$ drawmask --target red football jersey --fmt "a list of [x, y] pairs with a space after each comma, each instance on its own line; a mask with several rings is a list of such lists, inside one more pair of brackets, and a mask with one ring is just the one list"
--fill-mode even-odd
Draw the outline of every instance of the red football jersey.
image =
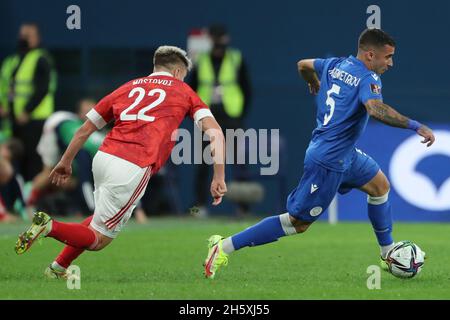
[[99, 150], [121, 158], [133, 163], [143, 168], [152, 165], [152, 173], [156, 173], [167, 160], [175, 143], [170, 137], [188, 114], [196, 121], [212, 114], [209, 109], [189, 86], [166, 72], [158, 72], [145, 77], [130, 81], [102, 99], [95, 107], [88, 112], [87, 117], [100, 129], [110, 121], [115, 120], [114, 126], [104, 140]]

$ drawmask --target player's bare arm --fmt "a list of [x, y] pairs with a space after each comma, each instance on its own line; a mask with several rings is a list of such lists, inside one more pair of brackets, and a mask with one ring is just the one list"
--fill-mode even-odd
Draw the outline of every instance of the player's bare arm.
[[320, 82], [314, 68], [314, 59], [305, 59], [298, 61], [297, 66], [299, 74], [307, 83], [311, 94], [316, 95], [318, 92], [320, 88]]
[[[414, 129], [420, 136], [424, 137], [423, 143], [427, 143], [427, 147], [431, 146], [434, 143], [435, 139], [434, 135], [431, 129], [424, 125], [411, 120], [407, 117], [402, 115], [394, 109], [380, 100], [378, 99], [369, 99], [365, 104], [366, 109], [370, 116], [385, 124], [395, 127], [402, 128], [407, 128]], [[414, 125], [411, 128], [411, 123]]]
[[200, 126], [205, 133], [210, 137], [211, 143], [211, 150], [214, 161], [214, 172], [210, 190], [212, 195], [214, 199], [213, 205], [217, 205], [221, 203], [223, 197], [227, 191], [225, 180], [225, 141], [221, 127], [213, 117], [206, 117], [201, 120]]
[[84, 124], [79, 128], [72, 139], [70, 143], [59, 162], [51, 172], [49, 177], [52, 183], [60, 186], [66, 183], [70, 177], [72, 172], [72, 162], [76, 155], [82, 147], [91, 134], [97, 130], [97, 128], [90, 120], [86, 120]]

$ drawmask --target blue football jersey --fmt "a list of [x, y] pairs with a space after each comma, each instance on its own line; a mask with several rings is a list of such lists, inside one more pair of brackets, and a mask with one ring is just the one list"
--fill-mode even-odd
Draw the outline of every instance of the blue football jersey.
[[369, 117], [364, 104], [369, 99], [382, 99], [381, 89], [382, 85], [379, 75], [368, 69], [363, 62], [352, 56], [345, 58], [314, 59], [314, 68], [321, 82], [320, 89], [316, 98], [317, 110], [317, 126], [312, 134], [312, 138], [305, 156], [328, 169], [341, 172], [345, 171], [350, 165], [353, 151], [357, 140], [365, 129]]

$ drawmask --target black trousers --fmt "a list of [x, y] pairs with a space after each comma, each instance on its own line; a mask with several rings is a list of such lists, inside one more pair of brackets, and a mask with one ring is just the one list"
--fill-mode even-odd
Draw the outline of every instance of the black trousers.
[[24, 149], [24, 154], [22, 158], [19, 162], [19, 172], [24, 176], [25, 181], [29, 181], [33, 179], [42, 169], [43, 164], [39, 155], [36, 150], [38, 144], [41, 136], [45, 120], [30, 120], [26, 125], [20, 125], [14, 122], [13, 129], [13, 133], [14, 137], [18, 139], [22, 142]]

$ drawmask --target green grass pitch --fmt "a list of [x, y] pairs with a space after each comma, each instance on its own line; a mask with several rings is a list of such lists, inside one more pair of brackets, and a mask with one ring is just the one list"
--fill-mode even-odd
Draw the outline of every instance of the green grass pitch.
[[206, 240], [209, 235], [218, 233], [225, 236], [239, 231], [253, 224], [257, 220], [231, 221], [218, 219], [198, 220], [191, 218], [154, 218], [146, 225], [140, 225], [130, 222], [125, 229], [111, 245], [102, 251], [85, 253], [74, 263], [81, 268], [81, 290], [69, 290], [64, 280], [49, 280], [44, 278], [43, 271], [58, 253], [63, 245], [52, 239], [44, 239], [41, 244], [37, 242], [25, 255], [17, 256], [13, 250], [18, 233], [27, 228], [26, 224], [0, 225], [0, 299], [450, 299], [450, 224], [435, 224], [427, 223], [415, 224], [397, 223], [393, 228], [396, 241], [406, 239], [414, 241], [426, 252], [428, 257], [421, 274], [410, 280], [397, 279], [385, 272], [381, 272], [381, 289], [369, 290], [366, 285], [369, 275], [366, 271], [369, 265], [378, 265], [378, 249], [370, 223], [340, 223], [335, 226], [317, 222], [304, 234], [283, 238], [274, 243], [254, 248], [246, 248], [231, 255], [228, 267], [219, 271], [214, 280], [204, 279], [202, 272], [202, 263], [206, 254]]

